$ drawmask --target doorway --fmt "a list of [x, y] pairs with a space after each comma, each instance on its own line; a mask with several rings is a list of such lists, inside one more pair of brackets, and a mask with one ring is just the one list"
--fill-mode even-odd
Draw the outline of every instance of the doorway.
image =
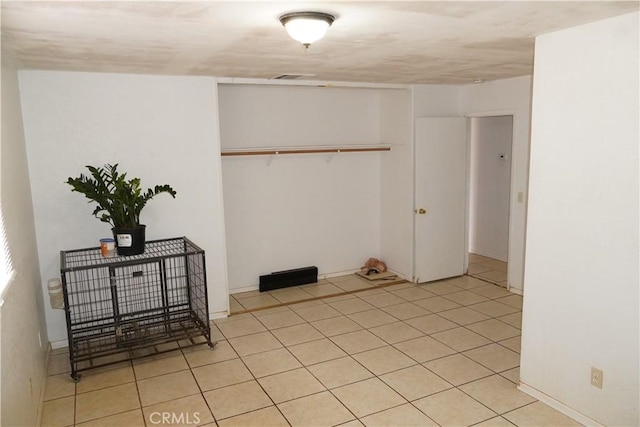
[[470, 119], [469, 170], [468, 250], [469, 254], [468, 274], [508, 288], [507, 273], [509, 246], [509, 229], [512, 143], [513, 139], [513, 115], [503, 115], [502, 116], [474, 117]]

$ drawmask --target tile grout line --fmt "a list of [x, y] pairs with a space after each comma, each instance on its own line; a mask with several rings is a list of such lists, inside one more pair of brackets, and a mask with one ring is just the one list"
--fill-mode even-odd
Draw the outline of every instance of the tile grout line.
[[[385, 379], [380, 378], [380, 376], [372, 372], [363, 365], [358, 360], [353, 357], [353, 355], [347, 354], [347, 358], [348, 357], [353, 360], [360, 365], [369, 372], [377, 379], [381, 381], [388, 386], [393, 390], [393, 387], [392, 387], [383, 380]], [[433, 373], [435, 375], [441, 378], [448, 384], [452, 387], [450, 388], [455, 388], [459, 389], [460, 385], [461, 386], [465, 384], [461, 384], [457, 386], [451, 384], [445, 379], [441, 377], [436, 373], [431, 371], [418, 362], [411, 358], [410, 356], [406, 355], [408, 357], [418, 363], [415, 364], [410, 366], [411, 367], [418, 366], [422, 366], [426, 369]], [[476, 381], [483, 378], [487, 378], [493, 376], [498, 375], [500, 374], [496, 372], [491, 369], [488, 370], [492, 372], [491, 373], [485, 377], [483, 377], [469, 382], [471, 382]], [[303, 364], [303, 367], [315, 378], [322, 383], [319, 378], [316, 377], [308, 368], [308, 367]], [[333, 396], [344, 405], [344, 401], [343, 403], [333, 392], [332, 394], [332, 389], [327, 389]], [[393, 371], [387, 372], [386, 371], [385, 375], [390, 373], [399, 371], [405, 369], [409, 368], [408, 367], [404, 367]], [[378, 337], [390, 347], [393, 347], [393, 344], [390, 343], [382, 338]], [[379, 412], [382, 412], [392, 408], [388, 408], [371, 414], [367, 414], [367, 416], [372, 415]], [[328, 339], [331, 340], [331, 337], [328, 336], [320, 331], [319, 332]], [[348, 384], [341, 386], [342, 387], [347, 385], [354, 384], [356, 383], [365, 381], [366, 380], [361, 380], [353, 383]], [[408, 403], [412, 403], [412, 401], [410, 401], [403, 396], [401, 395]], [[487, 407], [489, 409], [493, 412], [497, 414], [499, 414], [498, 412], [494, 411], [490, 408]], [[313, 327], [312, 323], [307, 321], [307, 325], [308, 324]], [[395, 407], [404, 405], [405, 403], [402, 404], [394, 406]], [[491, 344], [492, 343], [497, 343], [496, 341], [492, 340]], [[463, 354], [460, 352], [458, 352], [454, 354]], [[370, 332], [368, 328], [363, 329], [366, 330]], [[320, 364], [325, 362], [319, 362], [316, 364]], [[478, 346], [480, 347], [476, 347], [474, 348], [479, 348], [483, 346]], [[428, 417], [427, 413], [424, 415]], [[398, 393], [395, 389], [394, 392]], [[382, 307], [378, 307], [379, 310]], [[429, 395], [422, 397], [423, 398], [428, 396]], [[357, 416], [356, 419], [360, 419]], [[332, 360], [337, 360], [335, 359], [329, 359]], [[309, 366], [313, 366], [314, 364], [310, 365]], [[416, 409], [418, 409], [419, 410], [420, 409], [416, 407]], [[398, 321], [402, 321], [400, 320], [398, 319]], [[385, 325], [381, 325], [379, 326], [383, 326]], [[294, 357], [295, 359], [295, 355], [293, 355]], [[296, 358], [296, 360], [300, 361]], [[484, 406], [486, 407], [486, 405], [482, 405]], [[466, 358], [466, 355], [462, 355], [465, 356]], [[344, 314], [341, 315], [344, 316]], [[375, 332], [374, 335], [376, 335]], [[341, 388], [339, 387], [337, 387], [337, 388]], [[479, 403], [483, 404], [480, 402], [479, 402]], [[327, 319], [322, 319], [325, 320]], [[392, 322], [395, 323], [397, 322]], [[409, 340], [404, 340], [407, 341]], [[469, 350], [464, 350], [467, 351]], [[357, 354], [359, 353], [354, 353]], [[420, 399], [415, 399], [418, 400]]]
[[[283, 413], [278, 405], [264, 388], [262, 384], [249, 367], [243, 357], [247, 357], [253, 355], [241, 356], [238, 353], [238, 356], [245, 367], [249, 372], [253, 378], [253, 379], [258, 385], [266, 396], [270, 399], [274, 406], [283, 417], [291, 427], [291, 423], [284, 413]], [[282, 347], [284, 349], [311, 375], [313, 375], [306, 367], [296, 356], [295, 354], [291, 352], [287, 346], [276, 336], [271, 331], [257, 316], [253, 316], [256, 321], [266, 328], [266, 332], [268, 332]], [[280, 372], [265, 376], [260, 378], [265, 378], [271, 376], [277, 375], [284, 372], [289, 372], [300, 368], [293, 368], [293, 369]], [[316, 330], [310, 323], [300, 316], [306, 322], [304, 323], [308, 325]], [[264, 353], [271, 350], [260, 352], [254, 354], [259, 354]], [[323, 334], [319, 331], [318, 331], [321, 335]], [[295, 324], [291, 326], [296, 326]], [[305, 395], [301, 397], [306, 397]], [[296, 312], [292, 310], [292, 312]], [[325, 385], [320, 382], [324, 386]]]
[[[308, 373], [317, 381], [322, 385], [325, 390], [318, 392], [305, 396], [298, 397], [288, 401], [292, 401], [317, 394], [328, 392], [348, 411], [353, 416], [355, 420], [361, 420], [340, 398], [333, 393], [332, 389], [328, 388], [309, 368], [311, 366], [320, 365], [320, 364], [336, 360], [343, 358], [348, 358], [353, 361], [359, 365], [373, 376], [372, 378], [376, 378], [384, 383], [384, 381], [378, 377], [375, 373], [371, 372], [367, 367], [361, 364], [361, 362], [356, 359], [352, 355], [348, 353], [343, 349], [342, 350], [346, 355], [334, 359], [330, 359], [308, 365], [306, 365], [294, 354], [279, 340], [278, 340], [284, 347], [298, 362], [305, 370]], [[314, 327], [311, 321], [309, 321], [303, 318], [308, 326], [312, 327], [320, 333], [324, 337], [314, 341], [318, 341], [326, 338], [330, 342], [339, 347], [341, 346], [333, 342], [330, 337], [321, 331]], [[364, 381], [366, 380], [361, 380], [359, 381], [354, 381], [353, 383], [345, 384], [341, 386], [335, 388], [338, 388]], [[334, 317], [329, 318], [316, 320], [318, 321], [331, 319]], [[280, 373], [277, 373], [270, 376], [278, 375]], [[345, 315], [341, 313], [341, 316], [346, 317]], [[274, 401], [274, 405], [279, 408]], [[270, 333], [272, 331], [267, 328]], [[289, 372], [288, 370], [283, 372]], [[367, 330], [366, 328], [362, 330]], [[278, 338], [274, 336], [277, 340]], [[313, 340], [309, 342], [314, 342]], [[300, 344], [305, 344], [304, 342]], [[266, 390], [262, 389], [264, 390], [266, 394]], [[285, 403], [284, 401], [280, 403]], [[258, 383], [262, 386], [259, 382]]]
[[135, 409], [124, 410], [120, 412], [117, 412], [100, 417], [96, 418], [92, 418], [87, 420], [82, 421], [82, 423], [78, 423], [77, 418], [77, 399], [78, 395], [88, 394], [90, 393], [117, 387], [131, 383], [135, 384], [136, 389], [136, 393], [138, 397], [138, 402], [140, 405], [138, 409], [142, 412], [142, 408], [137, 381], [135, 377], [135, 371], [131, 360], [127, 361], [122, 362], [131, 364], [132, 372], [133, 370], [134, 380], [131, 382], [127, 382], [98, 388], [80, 393], [77, 392], [77, 387], [78, 383], [75, 384], [75, 390], [74, 399], [75, 403], [74, 408], [74, 421], [73, 425], [81, 424], [91, 422], [102, 419], [121, 414], [135, 410]]
[[[138, 400], [140, 411], [143, 421], [144, 425], [147, 426], [147, 423], [143, 408], [140, 392], [140, 390], [138, 384], [138, 380], [136, 372], [135, 367], [132, 360], [128, 362], [131, 364], [131, 368], [133, 373], [134, 381], [138, 398]], [[178, 343], [178, 347], [180, 347], [179, 345]], [[182, 355], [182, 350], [181, 353]]]
[[[199, 396], [201, 397], [210, 413], [210, 414], [217, 426], [217, 421], [215, 416], [207, 400], [204, 395], [204, 392], [193, 371], [193, 368], [189, 362], [184, 351], [186, 349], [180, 346], [179, 345], [180, 352], [186, 363], [193, 379], [199, 391]], [[144, 410], [143, 414], [145, 425], [146, 427], [146, 417], [144, 417]], [[215, 347], [213, 348], [209, 348], [208, 351], [214, 351]], [[188, 397], [187, 395], [183, 397]]]

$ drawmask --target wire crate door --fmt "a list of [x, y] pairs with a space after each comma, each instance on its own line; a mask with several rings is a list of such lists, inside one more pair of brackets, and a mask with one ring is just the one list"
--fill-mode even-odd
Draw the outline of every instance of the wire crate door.
[[164, 274], [161, 261], [124, 266], [111, 268], [111, 277], [116, 330], [116, 337], [120, 345], [135, 345], [156, 335], [164, 333], [163, 319], [166, 315], [166, 288], [164, 284]]

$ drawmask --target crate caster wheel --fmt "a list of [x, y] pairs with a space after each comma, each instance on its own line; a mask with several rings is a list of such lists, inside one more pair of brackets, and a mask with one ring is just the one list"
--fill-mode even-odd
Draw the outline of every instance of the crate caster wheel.
[[81, 374], [71, 374], [70, 376], [74, 383], [79, 383], [81, 379]]
[[209, 344], [209, 348], [210, 350], [214, 350], [216, 347], [217, 346], [217, 342], [213, 342]]

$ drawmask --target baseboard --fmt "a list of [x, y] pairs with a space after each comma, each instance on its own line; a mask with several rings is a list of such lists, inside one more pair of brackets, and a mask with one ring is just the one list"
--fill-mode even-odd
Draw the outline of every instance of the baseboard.
[[239, 293], [254, 291], [258, 291], [259, 289], [259, 285], [251, 285], [253, 286], [248, 286], [239, 288], [229, 289], [229, 292], [231, 295]]
[[553, 408], [576, 421], [585, 426], [603, 427], [603, 425], [583, 414], [577, 411], [548, 395], [526, 384], [521, 381], [517, 388], [521, 391], [535, 398], [541, 402]]
[[508, 257], [506, 256], [501, 256], [494, 253], [493, 254], [491, 250], [487, 250], [479, 248], [469, 248], [468, 253], [471, 254], [478, 255], [487, 258], [489, 258], [503, 262], [508, 262]]
[[217, 312], [214, 312], [210, 313], [209, 318], [209, 320], [212, 320], [224, 318], [228, 317], [229, 315], [227, 311], [221, 311]]
[[56, 341], [50, 342], [51, 349], [54, 350], [62, 348], [67, 348], [68, 346], [68, 341], [66, 340], [62, 340], [60, 341]]
[[511, 287], [507, 290], [510, 292], [518, 295], [523, 296], [523, 290], [516, 288]]

